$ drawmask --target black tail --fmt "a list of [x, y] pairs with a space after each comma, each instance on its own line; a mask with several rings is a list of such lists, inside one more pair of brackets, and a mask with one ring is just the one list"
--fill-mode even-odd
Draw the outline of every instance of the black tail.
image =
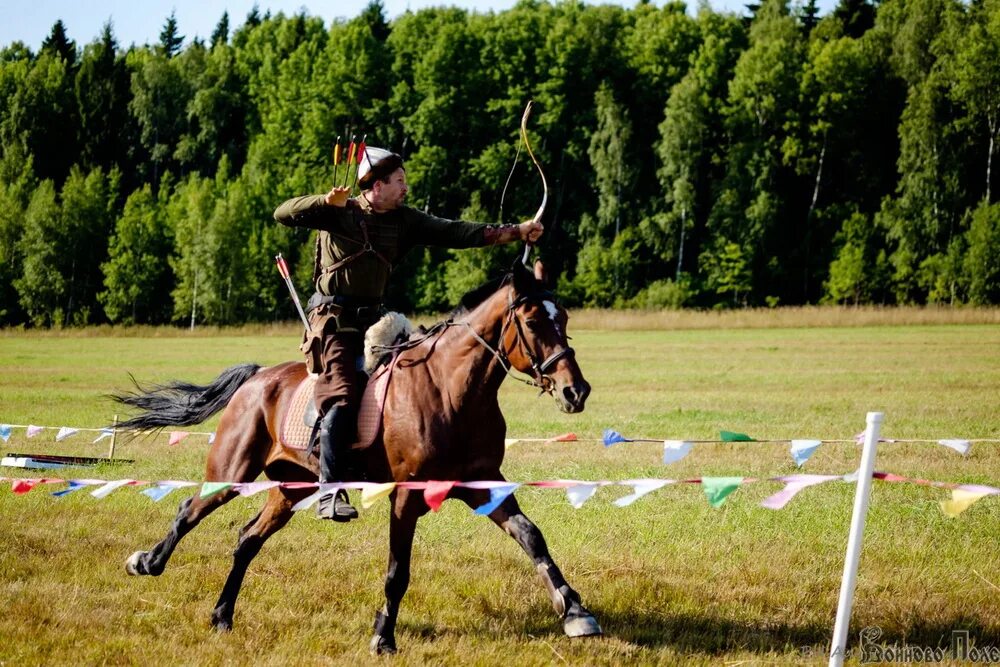
[[203, 422], [225, 407], [239, 388], [260, 369], [260, 365], [248, 363], [230, 367], [224, 371], [209, 385], [203, 386], [177, 381], [164, 385], [158, 385], [146, 390], [133, 379], [137, 392], [114, 394], [110, 397], [123, 404], [144, 410], [144, 412], [117, 425], [118, 429], [140, 430], [170, 426], [194, 425]]

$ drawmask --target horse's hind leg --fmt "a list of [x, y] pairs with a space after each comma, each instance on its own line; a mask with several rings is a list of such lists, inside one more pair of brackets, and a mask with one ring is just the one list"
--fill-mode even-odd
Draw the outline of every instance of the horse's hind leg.
[[239, 494], [228, 489], [203, 499], [197, 493], [180, 504], [177, 514], [166, 536], [149, 551], [136, 551], [127, 559], [125, 567], [129, 575], [150, 575], [157, 576], [162, 573], [179, 540], [197, 526], [200, 521], [213, 511]]
[[264, 543], [269, 537], [287, 524], [293, 513], [291, 506], [313, 489], [290, 491], [275, 488], [270, 490], [265, 506], [258, 515], [241, 529], [236, 548], [233, 553], [233, 565], [212, 614], [212, 625], [218, 630], [227, 631], [232, 629], [234, 608], [242, 583], [250, 562], [259, 552]]
[[[533, 561], [545, 585], [554, 608], [562, 620], [565, 634], [570, 637], [601, 635], [602, 631], [596, 619], [581, 603], [578, 593], [569, 586], [558, 567], [549, 554], [545, 540], [537, 526], [522, 512], [515, 498], [511, 495], [507, 497], [501, 505], [488, 516], [518, 543]], [[463, 493], [454, 493], [473, 508], [480, 506], [489, 500], [488, 492], [469, 493], [462, 488]]]

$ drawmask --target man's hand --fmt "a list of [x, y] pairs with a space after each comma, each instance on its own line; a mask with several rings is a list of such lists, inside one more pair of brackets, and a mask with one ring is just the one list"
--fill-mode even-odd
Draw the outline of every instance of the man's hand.
[[534, 244], [541, 236], [543, 234], [544, 228], [542, 224], [534, 221], [526, 221], [517, 226], [522, 241]]
[[335, 186], [332, 190], [325, 195], [325, 203], [330, 206], [343, 207], [346, 205], [351, 189], [346, 187], [339, 187]]

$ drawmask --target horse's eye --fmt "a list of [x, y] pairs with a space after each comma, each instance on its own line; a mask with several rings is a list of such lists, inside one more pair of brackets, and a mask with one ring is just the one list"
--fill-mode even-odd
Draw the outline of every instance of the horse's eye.
[[526, 325], [533, 328], [537, 324], [537, 320], [533, 319], [526, 319], [525, 321]]

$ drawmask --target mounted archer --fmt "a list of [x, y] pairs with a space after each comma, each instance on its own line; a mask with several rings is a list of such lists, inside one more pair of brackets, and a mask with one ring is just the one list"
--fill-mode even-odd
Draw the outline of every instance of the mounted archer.
[[[315, 404], [319, 415], [320, 483], [342, 481], [343, 470], [338, 470], [337, 459], [353, 441], [358, 402], [356, 360], [363, 355], [364, 334], [384, 313], [383, 300], [390, 273], [409, 249], [421, 245], [454, 248], [480, 247], [522, 241], [534, 244], [544, 231], [539, 218], [516, 225], [494, 225], [442, 219], [404, 205], [408, 189], [403, 161], [399, 155], [380, 148], [368, 148], [362, 141], [357, 172], [360, 195], [350, 198], [351, 188], [335, 185], [327, 194], [298, 197], [284, 202], [273, 215], [281, 224], [318, 230], [314, 268], [314, 293], [307, 306], [310, 329], [303, 344], [309, 371], [319, 374], [315, 388]], [[318, 506], [319, 517], [345, 522], [358, 516], [343, 490], [323, 497]]]

